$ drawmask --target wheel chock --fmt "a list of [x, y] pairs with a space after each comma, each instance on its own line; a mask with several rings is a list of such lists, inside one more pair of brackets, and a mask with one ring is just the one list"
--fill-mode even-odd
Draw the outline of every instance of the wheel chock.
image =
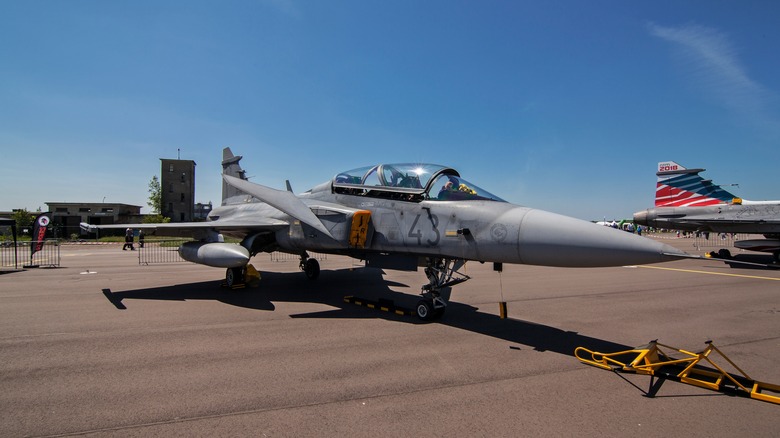
[[247, 284], [246, 283], [234, 284], [235, 285], [229, 287], [225, 281], [222, 281], [221, 286], [221, 287], [226, 288], [233, 290], [246, 288]]
[[252, 287], [257, 287], [261, 279], [261, 275], [252, 264], [248, 264], [246, 268], [245, 279], [246, 284]]

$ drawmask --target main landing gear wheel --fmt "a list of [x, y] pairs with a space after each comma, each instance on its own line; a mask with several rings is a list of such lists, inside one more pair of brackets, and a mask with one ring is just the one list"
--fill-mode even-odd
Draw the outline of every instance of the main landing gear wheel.
[[304, 262], [303, 269], [307, 277], [311, 280], [317, 279], [320, 273], [320, 267], [319, 263], [316, 259], [310, 258]]
[[226, 286], [230, 288], [245, 283], [245, 272], [244, 268], [240, 267], [238, 268], [227, 268], [225, 280], [226, 280]]

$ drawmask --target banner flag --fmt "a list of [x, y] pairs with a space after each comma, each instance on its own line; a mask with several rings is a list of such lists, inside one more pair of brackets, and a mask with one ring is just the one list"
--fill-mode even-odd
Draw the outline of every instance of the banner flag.
[[31, 255], [30, 253], [31, 260], [36, 251], [40, 251], [43, 247], [46, 230], [50, 222], [51, 213], [49, 212], [38, 214], [35, 220], [33, 230], [31, 246]]

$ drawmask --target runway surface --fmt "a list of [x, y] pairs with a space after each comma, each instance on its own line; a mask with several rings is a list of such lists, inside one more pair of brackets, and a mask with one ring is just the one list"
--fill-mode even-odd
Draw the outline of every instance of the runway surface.
[[[649, 376], [621, 375], [584, 365], [572, 355], [577, 345], [604, 352], [623, 350], [652, 340], [698, 352], [711, 340], [754, 379], [780, 385], [780, 270], [730, 268], [721, 262], [688, 260], [641, 267], [570, 269], [504, 265], [503, 274], [493, 273], [491, 264], [468, 263], [465, 270], [473, 279], [455, 287], [445, 317], [432, 324], [343, 302], [344, 295], [389, 299], [411, 308], [425, 279], [424, 274], [359, 268], [348, 258], [327, 256], [319, 279], [311, 282], [298, 270], [297, 261], [272, 262], [267, 254], [252, 259], [263, 277], [258, 287], [232, 291], [220, 287], [223, 270], [185, 263], [139, 266], [136, 252], [121, 251], [121, 244], [62, 246], [62, 268], [0, 274], [0, 436], [563, 436], [666, 436], [683, 433], [714, 436], [778, 436], [780, 405], [725, 395], [674, 382], [665, 382], [654, 399], [642, 395], [649, 386]], [[499, 301], [508, 302], [509, 319], [499, 319]], [[683, 238], [670, 244], [695, 252]]]

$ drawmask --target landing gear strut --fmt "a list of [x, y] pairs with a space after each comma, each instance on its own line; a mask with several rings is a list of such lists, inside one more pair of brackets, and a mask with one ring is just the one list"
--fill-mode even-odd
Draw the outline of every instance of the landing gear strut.
[[307, 277], [311, 280], [317, 279], [320, 273], [320, 268], [319, 263], [315, 258], [310, 258], [308, 254], [304, 252], [301, 256], [300, 264], [299, 265], [300, 269], [304, 271]]
[[422, 298], [415, 307], [415, 311], [419, 319], [425, 321], [429, 321], [441, 317], [445, 311], [447, 303], [446, 298], [442, 296], [442, 289], [448, 289], [457, 284], [467, 281], [470, 277], [457, 271], [466, 263], [461, 259], [433, 258], [427, 258], [425, 272], [430, 282], [423, 286], [421, 292]]

